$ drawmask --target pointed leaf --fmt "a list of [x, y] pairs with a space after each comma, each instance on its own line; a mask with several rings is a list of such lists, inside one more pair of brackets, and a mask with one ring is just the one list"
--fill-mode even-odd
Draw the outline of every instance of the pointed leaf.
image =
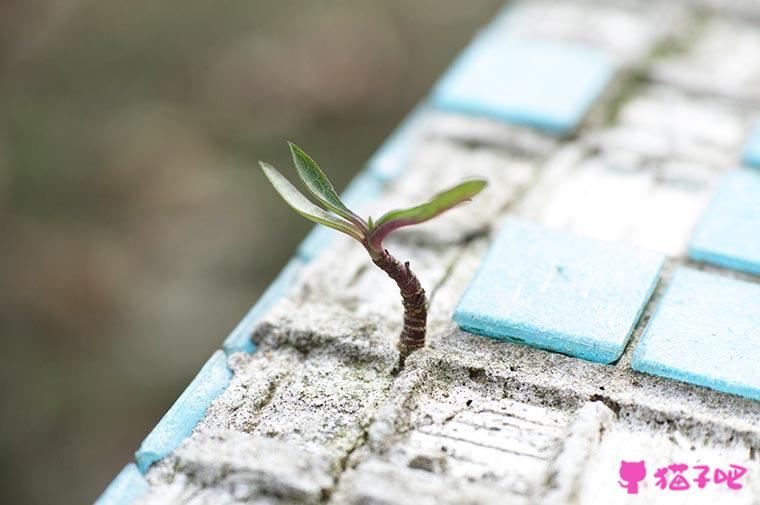
[[276, 190], [289, 205], [300, 214], [310, 220], [337, 230], [347, 234], [360, 241], [362, 240], [361, 233], [350, 223], [330, 214], [323, 209], [315, 205], [298, 191], [289, 181], [270, 165], [261, 161], [260, 164], [265, 174]]
[[304, 183], [311, 194], [321, 203], [340, 216], [353, 222], [359, 226], [366, 228], [366, 225], [362, 219], [349, 209], [345, 205], [340, 199], [332, 184], [313, 159], [297, 145], [291, 142], [288, 142], [292, 155], [293, 160], [298, 172], [299, 176]]
[[437, 194], [424, 204], [406, 209], [393, 210], [385, 214], [374, 223], [374, 229], [369, 238], [370, 245], [376, 249], [380, 249], [382, 240], [391, 232], [401, 227], [422, 223], [435, 217], [457, 205], [470, 199], [479, 193], [488, 183], [484, 180], [478, 179], [464, 182]]

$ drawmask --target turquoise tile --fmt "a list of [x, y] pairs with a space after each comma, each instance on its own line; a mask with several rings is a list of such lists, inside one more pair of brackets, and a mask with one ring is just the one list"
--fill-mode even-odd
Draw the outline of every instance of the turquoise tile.
[[412, 151], [416, 142], [423, 137], [425, 120], [429, 110], [428, 104], [424, 101], [417, 105], [391, 135], [385, 141], [370, 159], [367, 164], [367, 170], [382, 181], [391, 181], [400, 176], [407, 167]]
[[117, 475], [97, 500], [94, 505], [131, 505], [144, 495], [148, 491], [149, 485], [134, 463], [130, 463]]
[[726, 175], [712, 200], [698, 224], [692, 236], [689, 246], [689, 255], [693, 260], [706, 262], [732, 269], [760, 275], [760, 172], [753, 169], [733, 171]]
[[223, 342], [223, 350], [228, 354], [236, 352], [254, 353], [256, 348], [251, 338], [254, 328], [262, 317], [272, 309], [279, 299], [286, 295], [297, 279], [299, 274], [306, 262], [298, 258], [293, 258], [288, 262], [275, 279], [266, 289], [254, 305]]
[[619, 358], [657, 282], [664, 258], [661, 254], [635, 248], [624, 244], [603, 242], [549, 229], [516, 219], [508, 219], [456, 308], [453, 317], [456, 323], [465, 330], [499, 339], [525, 342], [538, 347], [597, 362], [610, 363]]
[[558, 135], [568, 134], [578, 126], [591, 106], [607, 87], [616, 71], [616, 65], [611, 56], [601, 50], [573, 43], [511, 37], [508, 31], [494, 27], [483, 31], [461, 55], [434, 89], [431, 99], [433, 105], [445, 110], [485, 116], [510, 123], [537, 128]]
[[752, 167], [760, 168], [760, 121], [758, 121], [749, 136], [744, 152], [743, 157], [745, 165]]
[[[369, 171], [362, 171], [349, 184], [341, 195], [341, 200], [351, 209], [361, 214], [361, 207], [368, 202], [378, 197], [382, 192], [385, 183]], [[316, 225], [297, 248], [297, 256], [308, 262], [317, 257], [331, 245], [332, 241], [341, 233], [321, 225]]]
[[760, 349], [760, 285], [683, 267], [675, 272], [633, 355], [632, 369], [707, 387], [725, 392], [760, 400], [760, 375], [758, 367], [758, 353]]
[[167, 456], [177, 448], [185, 438], [189, 436], [196, 425], [203, 417], [208, 407], [228, 386], [232, 373], [227, 366], [227, 358], [223, 351], [217, 350], [204, 365], [194, 379], [144, 440], [135, 455], [138, 467], [144, 474], [151, 465]]

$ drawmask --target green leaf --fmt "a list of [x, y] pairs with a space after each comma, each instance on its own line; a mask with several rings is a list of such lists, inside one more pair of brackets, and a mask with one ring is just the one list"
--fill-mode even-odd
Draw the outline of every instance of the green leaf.
[[328, 212], [314, 204], [296, 189], [289, 181], [270, 165], [261, 161], [260, 164], [264, 173], [277, 191], [288, 204], [301, 215], [312, 221], [326, 226], [342, 232], [360, 241], [362, 240], [362, 233], [352, 224], [328, 213]]
[[376, 249], [380, 249], [382, 241], [389, 233], [401, 227], [422, 223], [435, 217], [457, 205], [469, 200], [476, 195], [487, 185], [487, 181], [479, 179], [464, 182], [437, 194], [424, 204], [409, 208], [390, 211], [378, 219], [374, 224], [374, 229], [369, 238], [370, 245]]
[[309, 191], [315, 198], [329, 209], [360, 227], [366, 228], [366, 224], [362, 219], [349, 209], [345, 205], [340, 199], [332, 184], [313, 159], [297, 145], [291, 142], [288, 142], [292, 155], [293, 160], [298, 172], [299, 176]]
[[402, 219], [412, 221], [408, 224], [415, 224], [423, 222], [433, 218], [445, 211], [461, 203], [470, 199], [476, 195], [487, 185], [487, 181], [478, 179], [464, 182], [433, 196], [428, 202], [411, 208], [391, 211], [385, 214], [375, 222], [375, 227], [379, 227], [387, 223], [395, 220]]

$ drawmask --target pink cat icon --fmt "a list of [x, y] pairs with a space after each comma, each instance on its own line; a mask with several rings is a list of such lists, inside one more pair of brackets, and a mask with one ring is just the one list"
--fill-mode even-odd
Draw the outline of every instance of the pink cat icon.
[[620, 486], [627, 489], [628, 494], [638, 494], [638, 483], [644, 479], [646, 475], [645, 461], [632, 462], [628, 462], [621, 460], [621, 466], [619, 472], [620, 477], [626, 482], [624, 483], [619, 481]]

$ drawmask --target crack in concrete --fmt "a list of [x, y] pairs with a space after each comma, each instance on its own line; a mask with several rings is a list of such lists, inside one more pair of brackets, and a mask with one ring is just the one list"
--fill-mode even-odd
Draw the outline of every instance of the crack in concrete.
[[437, 293], [450, 277], [452, 274], [456, 265], [461, 259], [463, 257], [464, 251], [462, 250], [451, 260], [447, 266], [443, 276], [434, 286], [430, 291], [429, 295], [428, 308], [428, 312], [432, 308], [435, 297]]
[[256, 429], [261, 424], [262, 420], [260, 415], [267, 406], [272, 402], [279, 387], [289, 381], [293, 373], [289, 372], [283, 375], [279, 380], [272, 380], [268, 387], [265, 395], [255, 408], [258, 415], [257, 418], [257, 422], [253, 423], [247, 431], [249, 433]]
[[368, 440], [368, 432], [373, 420], [370, 420], [364, 428], [351, 447], [347, 450], [345, 454], [340, 460], [338, 464], [338, 471], [335, 476], [332, 488], [323, 492], [321, 503], [325, 504], [329, 503], [340, 484], [341, 479], [348, 469], [351, 456], [359, 449], [365, 446]]
[[607, 407], [615, 414], [616, 418], [619, 418], [620, 413], [621, 409], [621, 405], [617, 402], [606, 396], [601, 395], [597, 394], [594, 394], [589, 397], [589, 401], [594, 402], [601, 402]]

